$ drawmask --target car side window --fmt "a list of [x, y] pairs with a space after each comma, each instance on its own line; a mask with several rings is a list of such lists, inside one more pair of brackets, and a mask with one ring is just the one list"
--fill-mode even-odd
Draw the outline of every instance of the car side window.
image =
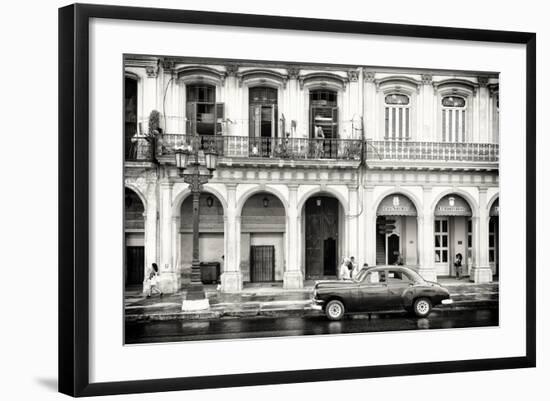
[[368, 273], [364, 281], [367, 284], [371, 284], [386, 283], [386, 275], [385, 271], [373, 271]]
[[400, 271], [390, 270], [388, 272], [388, 284], [407, 284], [411, 282], [410, 276], [409, 278], [407, 274], [406, 274]]

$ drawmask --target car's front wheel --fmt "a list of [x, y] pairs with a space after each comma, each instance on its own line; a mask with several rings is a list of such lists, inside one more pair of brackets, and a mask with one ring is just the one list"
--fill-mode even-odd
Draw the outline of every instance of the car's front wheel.
[[431, 301], [427, 298], [420, 298], [416, 299], [413, 305], [413, 310], [417, 317], [424, 317], [428, 316], [431, 311], [432, 307], [432, 305]]
[[332, 300], [327, 303], [325, 310], [325, 313], [328, 319], [331, 320], [340, 320], [343, 316], [345, 312], [345, 310], [344, 306], [342, 302], [338, 300]]

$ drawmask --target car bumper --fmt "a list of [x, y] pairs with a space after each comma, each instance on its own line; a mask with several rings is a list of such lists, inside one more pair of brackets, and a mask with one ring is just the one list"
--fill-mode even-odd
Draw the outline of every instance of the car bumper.
[[450, 299], [445, 299], [441, 301], [441, 304], [444, 305], [449, 305], [453, 304], [453, 300], [449, 298]]
[[311, 301], [311, 308], [315, 310], [322, 310], [325, 302], [324, 301], [313, 298]]

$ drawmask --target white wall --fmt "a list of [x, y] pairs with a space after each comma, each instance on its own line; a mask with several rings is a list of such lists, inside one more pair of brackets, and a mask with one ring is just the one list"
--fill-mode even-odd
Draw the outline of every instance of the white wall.
[[[25, 291], [31, 296], [21, 296], [21, 286], [4, 287], [3, 299], [17, 301], [16, 307], [5, 308], [4, 320], [16, 329], [2, 331], [2, 370], [8, 372], [9, 380], [4, 381], [2, 389], [5, 399], [63, 400], [68, 398], [56, 393], [57, 362], [57, 297], [57, 187], [57, 143], [56, 139], [57, 111], [57, 7], [67, 5], [67, 1], [32, 1], [6, 4], [1, 27], [4, 39], [2, 43], [5, 56], [11, 60], [0, 65], [4, 82], [2, 105], [11, 115], [4, 126], [8, 149], [25, 149], [29, 154], [28, 160], [42, 160], [39, 171], [46, 179], [28, 181], [25, 177], [36, 175], [36, 166], [21, 159], [21, 152], [5, 151], [1, 161], [4, 173], [4, 191], [0, 205], [5, 212], [1, 236], [6, 266], [29, 266], [33, 279], [26, 282]], [[539, 134], [550, 131], [544, 112], [550, 105], [545, 95], [550, 89], [548, 74], [550, 51], [550, 27], [544, 2], [526, 0], [522, 2], [480, 1], [465, 0], [451, 12], [437, 0], [418, 2], [395, 0], [390, 6], [350, 0], [318, 4], [315, 8], [305, 2], [282, 0], [275, 2], [258, 2], [210, 0], [183, 2], [173, 0], [109, 0], [118, 5], [197, 9], [253, 13], [294, 15], [305, 17], [344, 19], [527, 31], [537, 31], [538, 53]], [[425, 400], [425, 388], [435, 394], [442, 393], [448, 401], [463, 400], [475, 391], [477, 399], [509, 400], [525, 398], [527, 394], [545, 394], [545, 382], [550, 374], [548, 335], [548, 320], [542, 318], [550, 306], [550, 293], [541, 289], [549, 279], [548, 270], [538, 269], [538, 332], [539, 344], [538, 369], [462, 373], [299, 384], [152, 394], [145, 397], [152, 400], [180, 400], [182, 396], [199, 400], [274, 400], [319, 397], [337, 400], [343, 394], [368, 394], [373, 398], [386, 398], [391, 388], [391, 399]], [[550, 159], [542, 157], [550, 145], [550, 137], [540, 134], [538, 150], [539, 206], [550, 197], [550, 188], [544, 180], [550, 173]], [[37, 193], [42, 207], [50, 212], [43, 215], [42, 223], [48, 234], [33, 244], [33, 253], [29, 255], [28, 232], [36, 217], [30, 212], [36, 205]], [[538, 212], [539, 244], [549, 243], [548, 214], [541, 206]], [[112, 396], [104, 399], [141, 400], [144, 395]], [[40, 255], [40, 269], [26, 262], [28, 256]], [[33, 94], [41, 106], [31, 107], [28, 94]], [[38, 302], [41, 312], [30, 316], [22, 310], [36, 310]], [[30, 365], [24, 355], [39, 355]], [[105, 0], [88, 0], [92, 3], [104, 4]], [[539, 247], [539, 261], [545, 250]]]

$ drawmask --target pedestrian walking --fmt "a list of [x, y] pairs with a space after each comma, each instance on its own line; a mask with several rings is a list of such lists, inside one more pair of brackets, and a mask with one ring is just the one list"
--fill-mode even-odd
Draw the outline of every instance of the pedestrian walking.
[[[351, 272], [351, 278], [355, 280], [361, 270], [363, 269], [358, 267], [360, 266], [356, 263], [354, 263], [353, 268]], [[367, 266], [366, 262], [363, 266], [363, 268], [364, 268], [366, 264]], [[353, 264], [353, 261], [352, 262]]]
[[463, 257], [462, 257], [461, 253], [457, 253], [455, 257], [455, 261], [454, 262], [456, 278], [459, 279], [460, 279], [461, 275], [462, 265], [462, 261]]
[[350, 272], [350, 277], [352, 277], [352, 274], [353, 270], [357, 268], [357, 264], [353, 255], [352, 257], [351, 255], [350, 260], [349, 268]]
[[345, 257], [343, 260], [342, 264], [340, 265], [339, 274], [339, 279], [342, 280], [350, 280], [350, 271], [349, 266], [351, 262], [349, 258]]
[[156, 263], [152, 263], [152, 268], [149, 274], [148, 281], [148, 285], [147, 298], [151, 297], [153, 292], [157, 293], [161, 298], [163, 295], [162, 291], [158, 288], [158, 282], [159, 278], [158, 267]]

